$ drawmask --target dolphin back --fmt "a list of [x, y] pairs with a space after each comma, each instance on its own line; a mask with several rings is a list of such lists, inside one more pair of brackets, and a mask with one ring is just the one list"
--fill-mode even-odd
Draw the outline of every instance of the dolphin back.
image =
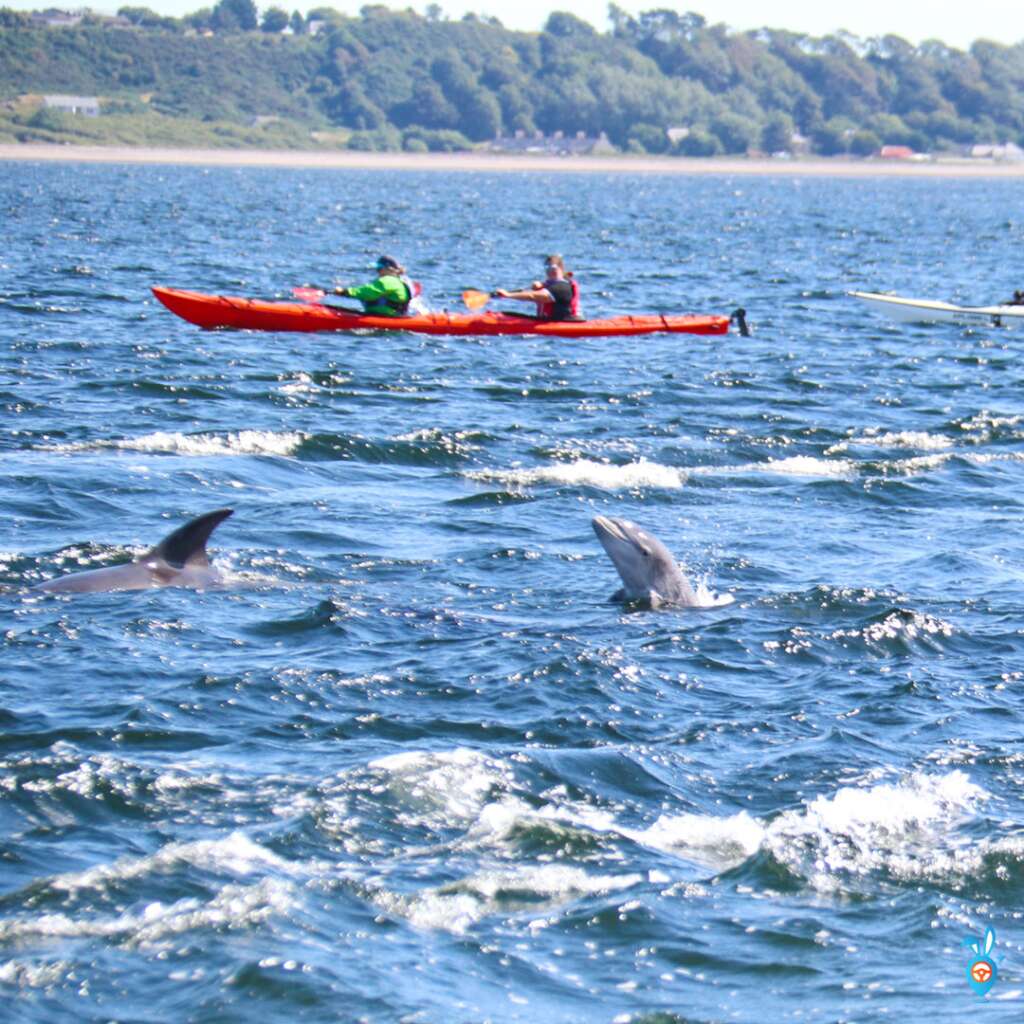
[[145, 589], [162, 586], [184, 586], [201, 587], [211, 584], [214, 574], [207, 572], [209, 561], [205, 546], [215, 527], [234, 512], [230, 509], [220, 509], [196, 518], [174, 531], [144, 555], [129, 563], [71, 574], [35, 585], [32, 590], [53, 593], [82, 593]]
[[209, 561], [205, 546], [213, 531], [220, 523], [233, 514], [233, 509], [223, 508], [197, 517], [171, 533], [139, 560], [145, 562], [160, 560], [177, 569], [186, 567], [209, 567]]

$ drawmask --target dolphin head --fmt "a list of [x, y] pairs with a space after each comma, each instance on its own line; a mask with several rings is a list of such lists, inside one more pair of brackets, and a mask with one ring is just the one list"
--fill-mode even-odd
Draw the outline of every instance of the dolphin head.
[[210, 565], [205, 545], [216, 526], [233, 513], [232, 509], [219, 509], [196, 518], [175, 530], [154, 547], [131, 563], [71, 574], [36, 585], [33, 590], [55, 593], [79, 593], [136, 590], [170, 586], [200, 588], [218, 585], [221, 576]]
[[612, 599], [649, 603], [652, 607], [668, 604], [694, 606], [698, 604], [696, 596], [668, 549], [655, 537], [631, 521], [619, 518], [597, 516], [592, 521], [593, 529], [622, 579], [623, 587]]

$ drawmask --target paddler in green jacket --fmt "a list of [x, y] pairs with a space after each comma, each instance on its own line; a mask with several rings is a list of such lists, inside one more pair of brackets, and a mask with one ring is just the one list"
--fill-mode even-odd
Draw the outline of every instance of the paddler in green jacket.
[[415, 286], [406, 276], [404, 268], [392, 257], [383, 255], [376, 261], [377, 279], [362, 286], [334, 288], [333, 294], [356, 299], [362, 303], [366, 314], [390, 317], [400, 317], [408, 314], [410, 304], [415, 296]]

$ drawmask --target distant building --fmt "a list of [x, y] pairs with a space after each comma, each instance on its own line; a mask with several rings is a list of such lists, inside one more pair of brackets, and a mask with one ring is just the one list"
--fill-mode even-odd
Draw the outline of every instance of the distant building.
[[488, 147], [492, 152], [555, 155], [561, 156], [610, 154], [616, 151], [603, 131], [596, 138], [588, 136], [581, 130], [571, 137], [558, 130], [550, 136], [545, 136], [543, 132], [537, 131], [531, 134], [519, 129], [511, 136], [497, 136]]
[[915, 152], [911, 147], [903, 145], [883, 145], [877, 154], [881, 159], [902, 160], [912, 160], [915, 156]]
[[1024, 162], [1024, 149], [1011, 142], [1000, 145], [982, 144], [971, 146], [968, 154], [972, 159], [985, 159], [1000, 162]]
[[791, 136], [791, 144], [790, 149], [793, 154], [805, 155], [810, 152], [810, 139], [797, 131], [794, 131]]
[[30, 16], [33, 23], [38, 26], [53, 27], [71, 27], [79, 24], [87, 11], [83, 9], [74, 12], [55, 8], [51, 8], [43, 11], [33, 11]]
[[666, 129], [666, 135], [671, 145], [676, 146], [690, 135], [690, 128], [683, 126], [675, 126]]
[[88, 97], [68, 95], [44, 95], [43, 100], [44, 107], [58, 110], [73, 114], [94, 117], [100, 115], [99, 97]]

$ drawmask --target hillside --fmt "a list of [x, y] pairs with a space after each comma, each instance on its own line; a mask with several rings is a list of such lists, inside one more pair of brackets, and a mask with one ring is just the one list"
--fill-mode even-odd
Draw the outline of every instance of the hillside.
[[[612, 7], [613, 30], [602, 34], [569, 13], [552, 13], [542, 33], [513, 32], [473, 16], [456, 22], [370, 6], [353, 18], [323, 8], [304, 19], [272, 7], [260, 17], [250, 0], [223, 0], [182, 20], [159, 17], [143, 8], [123, 8], [119, 18], [85, 17], [76, 25], [54, 27], [7, 9], [0, 11], [0, 141], [56, 140], [191, 145], [341, 146], [386, 149], [458, 149], [517, 133], [597, 137], [603, 132], [616, 147], [639, 152], [680, 152], [690, 155], [807, 149], [818, 154], [869, 154], [885, 143], [927, 152], [954, 152], [971, 143], [1024, 142], [1024, 47], [978, 42], [966, 53], [934, 42], [915, 47], [896, 37], [868, 40], [833, 36], [817, 39], [777, 30], [738, 33], [695, 16], [655, 10], [634, 19]], [[42, 107], [41, 98], [52, 93], [100, 97], [99, 118]]]

